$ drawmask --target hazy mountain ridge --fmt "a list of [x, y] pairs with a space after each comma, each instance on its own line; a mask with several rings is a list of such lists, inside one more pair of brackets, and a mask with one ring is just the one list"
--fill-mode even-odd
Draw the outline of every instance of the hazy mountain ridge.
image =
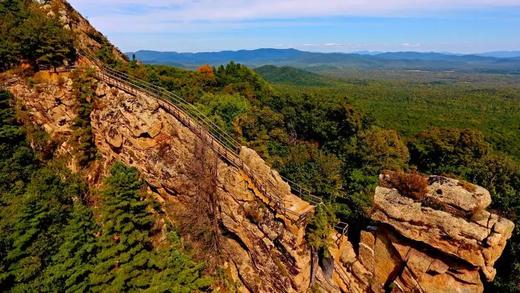
[[481, 55], [477, 54], [469, 55], [464, 55], [430, 52], [426, 53], [418, 52], [389, 52], [373, 54], [347, 53], [325, 53], [309, 52], [292, 49], [267, 49], [211, 52], [187, 53], [150, 51], [146, 50], [128, 53], [129, 56], [135, 55], [138, 60], [150, 64], [173, 64], [191, 68], [204, 64], [219, 65], [228, 63], [232, 61], [256, 67], [266, 65], [289, 66], [300, 68], [306, 68], [324, 65], [333, 66], [339, 68], [380, 69], [395, 70], [393, 69], [444, 71], [484, 72], [495, 73], [509, 73], [516, 74], [520, 73], [520, 59], [510, 52], [507, 58], [492, 57], [492, 53]]
[[493, 52], [488, 52], [477, 54], [477, 55], [486, 57], [505, 58], [520, 58], [520, 51], [491, 51]]

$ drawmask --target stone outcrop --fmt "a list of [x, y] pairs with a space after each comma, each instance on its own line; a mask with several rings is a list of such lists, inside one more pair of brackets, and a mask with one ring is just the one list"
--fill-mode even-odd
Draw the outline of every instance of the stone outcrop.
[[490, 193], [481, 187], [475, 186], [468, 183], [440, 176], [430, 176], [428, 179], [429, 185], [424, 201], [417, 202], [410, 198], [400, 195], [397, 190], [382, 187], [378, 187], [375, 194], [373, 219], [391, 226], [405, 237], [425, 244], [481, 269], [482, 273], [490, 280], [494, 279], [495, 272], [493, 265], [501, 254], [513, 230], [514, 226], [512, 222], [495, 214], [485, 211], [491, 202]]
[[69, 73], [56, 74], [46, 71], [42, 71], [33, 76], [29, 85], [21, 79], [8, 88], [15, 97], [24, 97], [23, 110], [28, 109], [30, 114], [29, 121], [46, 131], [51, 137], [57, 139], [69, 136], [72, 132], [71, 128], [74, 120], [77, 115], [75, 110], [76, 100], [72, 95], [72, 80], [68, 78]]
[[61, 0], [51, 0], [49, 1], [40, 1], [42, 8], [48, 15], [57, 17], [63, 25], [65, 29], [68, 29], [74, 32], [74, 34], [77, 39], [76, 45], [82, 50], [86, 50], [90, 52], [96, 52], [103, 48], [110, 50], [115, 58], [120, 61], [129, 60], [119, 49], [112, 45], [104, 35], [98, 31], [90, 24], [88, 20], [75, 10], [67, 1]]
[[[502, 253], [514, 227], [511, 221], [485, 210], [491, 202], [490, 193], [483, 188], [461, 181], [440, 176], [431, 176], [423, 178], [429, 183], [421, 200], [402, 195], [397, 189], [388, 187], [389, 177], [396, 175], [390, 172], [380, 176], [381, 186], [376, 188], [371, 218], [380, 224], [361, 232], [357, 253], [352, 252], [350, 243], [342, 241], [330, 248], [336, 265], [334, 275], [345, 277], [333, 279], [337, 285], [336, 289], [348, 292], [381, 291], [404, 292], [483, 292], [483, 281], [493, 281], [496, 272], [493, 266]], [[354, 289], [346, 286], [352, 286], [352, 275], [362, 287]]]

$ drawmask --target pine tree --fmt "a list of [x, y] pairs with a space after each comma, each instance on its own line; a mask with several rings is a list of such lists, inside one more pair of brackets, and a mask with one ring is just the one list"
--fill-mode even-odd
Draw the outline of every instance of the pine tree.
[[9, 236], [9, 249], [5, 259], [7, 271], [4, 279], [11, 283], [15, 290], [34, 290], [39, 291], [41, 284], [42, 273], [46, 266], [51, 263], [51, 258], [56, 252], [62, 240], [62, 231], [68, 218], [73, 195], [78, 194], [76, 186], [67, 184], [52, 170], [48, 168], [42, 168], [34, 174], [25, 194], [18, 200], [13, 201], [13, 206], [17, 207], [13, 226]]
[[107, 186], [103, 193], [103, 205], [101, 218], [102, 222], [102, 235], [99, 240], [101, 250], [97, 256], [98, 265], [94, 268], [92, 276], [93, 291], [102, 291], [108, 288], [118, 291], [136, 290], [145, 286], [147, 282], [141, 280], [150, 267], [151, 247], [148, 236], [148, 232], [153, 224], [152, 216], [147, 210], [148, 202], [141, 200], [139, 193], [142, 186], [142, 182], [136, 169], [129, 168], [120, 163], [116, 163], [111, 170], [110, 176], [106, 182]]
[[[25, 131], [16, 121], [15, 113], [10, 104], [13, 98], [10, 93], [4, 91], [0, 91], [0, 194], [6, 193], [16, 186], [20, 187], [24, 185], [24, 180], [27, 182], [35, 168], [35, 160], [34, 155], [25, 140]], [[23, 193], [23, 191], [19, 191], [16, 193]]]
[[211, 282], [210, 278], [202, 277], [203, 265], [194, 262], [174, 245], [170, 248], [157, 250], [153, 247], [149, 233], [154, 221], [152, 214], [149, 210], [151, 204], [146, 200], [141, 199], [140, 190], [143, 184], [136, 169], [127, 167], [120, 163], [115, 163], [111, 170], [110, 175], [106, 181], [106, 187], [103, 193], [103, 205], [101, 219], [103, 224], [102, 229], [102, 235], [99, 239], [100, 249], [96, 257], [97, 264], [91, 276], [92, 288], [94, 292], [110, 290], [115, 291], [131, 291], [146, 290], [152, 292], [191, 292], [208, 287]]
[[52, 257], [52, 264], [45, 270], [44, 279], [44, 291], [49, 291], [58, 290], [65, 292], [83, 292], [88, 291], [90, 283], [89, 276], [93, 268], [93, 259], [96, 253], [97, 245], [95, 234], [98, 228], [94, 222], [91, 213], [89, 209], [81, 203], [75, 203], [71, 218], [68, 224], [63, 231], [63, 241], [59, 248], [57, 253]]

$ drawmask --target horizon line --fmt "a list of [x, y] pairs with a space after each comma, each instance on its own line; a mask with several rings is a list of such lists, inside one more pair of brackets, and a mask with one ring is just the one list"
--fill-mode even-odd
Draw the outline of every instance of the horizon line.
[[428, 53], [448, 55], [470, 56], [472, 55], [476, 56], [484, 54], [499, 53], [520, 53], [520, 49], [508, 50], [498, 50], [486, 51], [467, 53], [451, 51], [417, 50], [367, 50], [345, 51], [328, 51], [308, 50], [304, 50], [292, 47], [283, 48], [271, 47], [260, 47], [252, 49], [229, 49], [213, 51], [177, 51], [149, 49], [140, 49], [133, 51], [121, 50], [126, 54], [135, 53], [144, 51], [164, 53], [190, 54], [207, 53], [235, 52], [265, 50], [292, 50], [311, 53], [334, 54], [351, 54], [364, 55], [373, 54], [396, 53], [417, 53], [428, 54]]

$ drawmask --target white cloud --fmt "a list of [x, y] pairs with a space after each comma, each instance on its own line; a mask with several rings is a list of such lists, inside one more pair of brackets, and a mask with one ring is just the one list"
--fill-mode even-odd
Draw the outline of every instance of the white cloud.
[[343, 44], [335, 43], [327, 43], [323, 44], [323, 46], [328, 47], [341, 47], [345, 46]]
[[[261, 43], [267, 46], [296, 47], [312, 50], [322, 50], [335, 51], [364, 49], [373, 45], [360, 45], [349, 43], [349, 39], [333, 35], [329, 32], [323, 36], [291, 36], [290, 40], [275, 38], [269, 40], [269, 36], [260, 34], [255, 36], [254, 32], [267, 28], [275, 28], [286, 32], [288, 27], [297, 26], [316, 27], [325, 23], [322, 18], [340, 16], [409, 17], [430, 15], [442, 17], [444, 11], [454, 10], [469, 11], [480, 9], [514, 6], [520, 8], [520, 0], [68, 0], [72, 5], [91, 21], [94, 26], [111, 37], [116, 37], [129, 47], [136, 47], [140, 39], [134, 37], [139, 34], [140, 38], [151, 40], [156, 44], [166, 43], [160, 47], [173, 47], [173, 41], [167, 41], [164, 35], [175, 34], [176, 40], [185, 39], [187, 44], [177, 44], [176, 48], [205, 47], [197, 42], [205, 37], [205, 43], [236, 43], [235, 37], [225, 33], [236, 30], [251, 31], [251, 38], [241, 37], [242, 43], [235, 46], [248, 47]], [[406, 42], [394, 42], [391, 48], [428, 48], [428, 43], [418, 44], [412, 42], [413, 36]], [[146, 47], [148, 43], [139, 44]], [[260, 37], [263, 41], [256, 41]]]
[[239, 20], [285, 18], [333, 16], [345, 16], [396, 15], [411, 12], [444, 9], [449, 9], [510, 6], [520, 6], [520, 0], [375, 0], [369, 1], [361, 0], [226, 0], [110, 0], [69, 0], [72, 4], [82, 10], [88, 10], [95, 17], [109, 14], [113, 16], [113, 11], [118, 11], [123, 15], [133, 9], [142, 11], [143, 18], [153, 17], [157, 20], [164, 21], [170, 20], [177, 21], [186, 21]]
[[405, 42], [400, 44], [402, 45], [400, 46], [407, 48], [420, 48], [421, 46], [421, 44], [419, 43], [415, 43]]

